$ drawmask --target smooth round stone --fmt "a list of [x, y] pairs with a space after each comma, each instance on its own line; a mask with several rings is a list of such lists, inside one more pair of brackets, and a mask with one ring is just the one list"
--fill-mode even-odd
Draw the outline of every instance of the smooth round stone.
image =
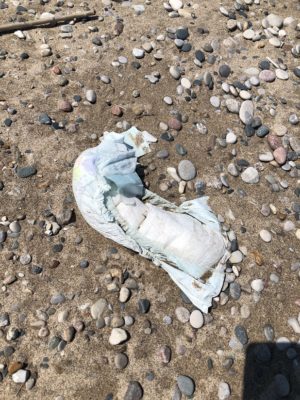
[[203, 62], [205, 61], [205, 56], [204, 52], [200, 50], [196, 50], [195, 53], [195, 57], [198, 61], [202, 63]]
[[239, 116], [242, 122], [246, 125], [250, 124], [252, 122], [254, 114], [254, 106], [252, 101], [251, 100], [247, 100], [242, 102], [239, 112]]
[[210, 102], [213, 107], [218, 108], [219, 108], [221, 103], [220, 98], [216, 96], [212, 96], [210, 99]]
[[170, 118], [168, 122], [168, 125], [170, 129], [173, 129], [177, 131], [181, 130], [182, 126], [181, 120], [180, 122], [177, 118]]
[[115, 355], [114, 362], [117, 369], [121, 370], [125, 368], [128, 364], [128, 360], [129, 362], [127, 355], [123, 353], [119, 353]]
[[191, 51], [192, 47], [193, 46], [189, 43], [184, 43], [182, 47], [181, 46], [181, 51], [183, 52], [187, 52]]
[[219, 67], [219, 73], [221, 77], [226, 78], [230, 75], [231, 71], [230, 65], [229, 67], [227, 64], [224, 64]]
[[267, 60], [261, 60], [259, 63], [259, 68], [262, 70], [269, 70], [271, 65], [269, 61]]
[[181, 0], [169, 0], [169, 3], [170, 5], [174, 11], [178, 11], [179, 9], [183, 7], [183, 4]]
[[221, 400], [226, 400], [230, 398], [231, 392], [229, 384], [225, 382], [221, 382], [219, 383], [218, 392], [218, 399]]
[[30, 264], [30, 263], [32, 259], [31, 255], [29, 254], [24, 254], [26, 255], [21, 255], [20, 258], [20, 262], [22, 265], [26, 265]]
[[248, 29], [243, 32], [243, 37], [248, 40], [252, 40], [254, 38], [255, 34], [256, 33], [252, 30], [254, 29]]
[[244, 71], [246, 75], [250, 76], [248, 77], [254, 76], [258, 76], [260, 72], [258, 68], [253, 67], [249, 67], [251, 68], [248, 68]]
[[274, 125], [273, 129], [274, 133], [278, 136], [284, 136], [287, 132], [287, 128], [285, 126], [281, 125]]
[[260, 238], [264, 241], [267, 242], [271, 242], [272, 238], [272, 236], [270, 232], [266, 230], [262, 229], [259, 233]]
[[277, 37], [273, 37], [269, 39], [269, 43], [273, 46], [279, 48], [277, 47], [281, 47], [281, 43], [280, 39], [276, 38]]
[[21, 230], [21, 226], [19, 222], [17, 221], [13, 221], [13, 222], [9, 224], [9, 228], [11, 231], [11, 232], [15, 233], [19, 233]]
[[266, 82], [273, 82], [276, 78], [276, 74], [271, 70], [262, 70], [259, 75], [259, 79]]
[[192, 396], [195, 390], [195, 384], [193, 380], [193, 379], [188, 376], [183, 375], [179, 375], [177, 378], [177, 384], [179, 389], [181, 393], [188, 397]]
[[93, 90], [89, 89], [88, 91], [87, 89], [85, 96], [86, 96], [86, 100], [91, 103], [94, 104], [96, 102], [97, 98], [96, 92]]
[[257, 136], [261, 138], [265, 137], [269, 132], [269, 127], [265, 126], [267, 125], [262, 125], [257, 129], [256, 134]]
[[229, 98], [231, 99], [226, 99], [226, 101], [225, 103], [227, 108], [229, 112], [233, 113], [238, 114], [240, 109], [240, 105], [239, 101]]
[[274, 381], [276, 389], [276, 393], [280, 398], [288, 396], [288, 395], [290, 392], [290, 385], [288, 379], [282, 374], [278, 374], [274, 377]]
[[233, 131], [232, 130], [228, 130], [230, 131], [226, 134], [226, 143], [229, 144], [235, 144], [237, 141], [237, 137]]
[[239, 95], [243, 100], [247, 100], [251, 99], [252, 96], [251, 93], [245, 90], [241, 90], [239, 94]]
[[271, 13], [265, 19], [268, 25], [267, 26], [275, 27], [280, 28], [282, 27], [284, 21], [282, 17]]
[[293, 136], [289, 138], [289, 142], [292, 149], [294, 151], [298, 153], [300, 153], [300, 137]]
[[264, 283], [262, 279], [256, 279], [251, 282], [251, 287], [254, 291], [259, 293], [263, 291], [264, 287]]
[[245, 319], [249, 318], [251, 313], [250, 314], [250, 309], [248, 305], [244, 304], [241, 307], [240, 311], [241, 315], [242, 318]]
[[142, 49], [137, 48], [133, 48], [132, 52], [133, 56], [137, 58], [138, 59], [142, 59], [144, 57], [145, 53], [146, 52]]
[[281, 69], [277, 69], [275, 70], [276, 76], [277, 78], [281, 80], [287, 80], [289, 79], [289, 75], [287, 71]]
[[192, 327], [196, 329], [198, 329], [202, 327], [204, 323], [204, 318], [200, 310], [195, 310], [190, 314], [190, 318], [189, 321]]
[[183, 40], [176, 38], [174, 41], [175, 44], [177, 48], [181, 48], [184, 44], [184, 40]]
[[126, 341], [128, 337], [128, 335], [126, 331], [124, 329], [120, 328], [113, 328], [111, 334], [109, 338], [109, 343], [112, 345], [117, 345]]
[[169, 152], [165, 149], [158, 151], [156, 155], [157, 158], [161, 159], [165, 159], [169, 157]]
[[123, 303], [127, 302], [130, 296], [130, 289], [127, 288], [123, 286], [120, 290], [119, 295], [119, 300], [122, 304]]
[[173, 101], [171, 97], [167, 96], [166, 95], [163, 99], [164, 102], [168, 105], [172, 105], [173, 103]]
[[259, 86], [260, 82], [259, 78], [256, 76], [251, 76], [249, 79], [250, 82], [252, 86]]
[[242, 262], [243, 258], [243, 253], [242, 255], [241, 251], [237, 250], [233, 252], [232, 252], [229, 259], [230, 263], [235, 264]]
[[242, 172], [241, 177], [244, 182], [250, 184], [255, 184], [259, 182], [259, 174], [257, 170], [253, 167], [248, 167]]
[[181, 71], [180, 71], [179, 67], [173, 66], [171, 66], [169, 70], [170, 73], [173, 78], [177, 80], [179, 79], [181, 75]]
[[181, 179], [186, 180], [184, 181], [189, 181], [195, 178], [196, 174], [196, 169], [192, 162], [188, 160], [181, 160], [178, 166], [178, 173]]
[[177, 318], [180, 322], [185, 323], [189, 321], [190, 317], [190, 313], [188, 309], [184, 307], [178, 307], [175, 309], [175, 313]]
[[73, 108], [70, 102], [66, 100], [62, 100], [58, 102], [58, 109], [61, 111], [66, 112], [70, 112], [74, 109]]
[[[142, 399], [143, 395], [143, 389], [141, 385], [138, 381], [130, 381], [128, 386], [124, 397], [123, 400], [138, 400]], [[171, 1], [173, 0], [169, 0]]]
[[176, 30], [176, 36], [178, 39], [185, 40], [187, 39], [189, 35], [188, 28], [180, 28]]
[[263, 162], [269, 162], [273, 160], [274, 158], [272, 153], [271, 152], [267, 152], [259, 155], [259, 160]]
[[229, 173], [231, 175], [235, 177], [239, 176], [239, 172], [235, 164], [234, 163], [230, 163], [227, 168], [227, 170]]
[[186, 89], [190, 89], [191, 87], [191, 83], [189, 79], [184, 77], [185, 78], [182, 78], [180, 82], [182, 86]]
[[285, 164], [287, 157], [287, 151], [284, 147], [280, 146], [281, 147], [276, 148], [273, 153], [275, 161], [280, 165], [281, 165]]
[[128, 60], [127, 57], [123, 56], [119, 56], [118, 59], [119, 63], [123, 64], [127, 64]]

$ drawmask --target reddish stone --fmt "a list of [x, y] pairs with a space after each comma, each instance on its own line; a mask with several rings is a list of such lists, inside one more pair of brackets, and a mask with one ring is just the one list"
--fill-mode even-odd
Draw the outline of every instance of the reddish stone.
[[120, 117], [123, 115], [123, 112], [120, 106], [116, 105], [113, 105], [111, 111], [113, 115]]
[[68, 112], [70, 112], [74, 109], [73, 108], [70, 102], [66, 100], [61, 100], [60, 102], [59, 100], [58, 107], [60, 111]]
[[273, 154], [274, 156], [275, 161], [280, 165], [284, 164], [286, 161], [287, 156], [287, 152], [285, 148], [281, 146], [274, 150]]
[[61, 74], [61, 70], [59, 66], [55, 65], [57, 66], [55, 66], [52, 68], [52, 72], [57, 75], [60, 75]]
[[175, 118], [171, 118], [168, 122], [168, 125], [170, 129], [173, 129], [178, 131], [182, 129], [182, 124], [180, 120], [179, 122], [179, 120]]
[[268, 143], [272, 150], [278, 149], [277, 148], [282, 146], [282, 142], [280, 138], [279, 137], [272, 134], [269, 134], [267, 137], [267, 139]]

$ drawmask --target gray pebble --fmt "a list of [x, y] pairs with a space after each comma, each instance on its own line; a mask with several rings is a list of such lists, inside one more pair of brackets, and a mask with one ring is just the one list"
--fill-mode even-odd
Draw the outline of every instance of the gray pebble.
[[181, 160], [178, 166], [178, 173], [181, 179], [186, 180], [184, 181], [189, 181], [195, 178], [196, 174], [196, 169], [192, 162], [188, 160]]
[[143, 389], [140, 383], [136, 381], [130, 381], [125, 394], [124, 399], [125, 400], [140, 400], [143, 396]]
[[20, 178], [27, 178], [32, 176], [36, 174], [37, 173], [37, 169], [33, 166], [26, 166], [28, 167], [17, 168], [17, 176]]
[[187, 396], [192, 396], [195, 390], [195, 384], [193, 380], [193, 379], [188, 376], [183, 375], [179, 375], [177, 378], [177, 384], [181, 393]]
[[248, 337], [246, 329], [242, 326], [241, 325], [237, 325], [235, 328], [235, 333], [236, 337], [242, 345], [246, 345], [248, 342]]

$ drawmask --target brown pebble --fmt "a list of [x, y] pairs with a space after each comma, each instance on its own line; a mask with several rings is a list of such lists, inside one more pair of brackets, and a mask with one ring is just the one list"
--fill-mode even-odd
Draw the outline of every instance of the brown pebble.
[[70, 102], [66, 100], [62, 100], [58, 102], [58, 109], [61, 111], [67, 112], [71, 112], [73, 109], [73, 108]]
[[8, 367], [8, 371], [9, 375], [11, 375], [16, 372], [20, 369], [22, 368], [23, 364], [21, 362], [17, 361], [14, 361], [10, 363]]
[[52, 68], [52, 72], [57, 75], [60, 75], [61, 74], [61, 70], [59, 66], [55, 65], [57, 66], [55, 66]]
[[120, 106], [116, 105], [113, 105], [111, 111], [113, 115], [120, 117], [123, 115], [123, 112]]
[[285, 148], [281, 146], [274, 150], [273, 154], [274, 158], [279, 165], [285, 164], [287, 156], [287, 152]]
[[168, 122], [168, 125], [170, 129], [173, 129], [178, 131], [182, 129], [182, 125], [181, 121], [177, 120], [179, 119], [174, 118], [170, 118]]
[[279, 137], [272, 134], [269, 134], [267, 137], [267, 139], [268, 143], [272, 150], [274, 150], [283, 145], [280, 138]]
[[166, 346], [162, 346], [158, 351], [158, 356], [160, 360], [163, 364], [168, 364], [170, 362], [171, 356], [171, 348], [165, 345]]
[[252, 253], [253, 256], [256, 264], [260, 266], [264, 264], [263, 263], [264, 261], [262, 256], [261, 253], [260, 253], [256, 250], [255, 249]]
[[53, 269], [58, 267], [60, 264], [61, 263], [57, 260], [52, 260], [51, 265], [50, 263], [49, 268]]

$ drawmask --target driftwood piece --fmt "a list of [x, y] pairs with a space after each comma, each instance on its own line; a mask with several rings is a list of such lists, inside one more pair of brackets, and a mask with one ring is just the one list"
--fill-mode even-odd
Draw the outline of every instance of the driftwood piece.
[[40, 27], [56, 25], [58, 23], [70, 21], [76, 19], [81, 19], [89, 17], [95, 15], [95, 11], [93, 10], [87, 12], [55, 17], [54, 15], [53, 18], [48, 18], [25, 22], [17, 23], [11, 23], [0, 25], [0, 34], [4, 34], [10, 32], [18, 30], [23, 30], [32, 29], [36, 27]]

